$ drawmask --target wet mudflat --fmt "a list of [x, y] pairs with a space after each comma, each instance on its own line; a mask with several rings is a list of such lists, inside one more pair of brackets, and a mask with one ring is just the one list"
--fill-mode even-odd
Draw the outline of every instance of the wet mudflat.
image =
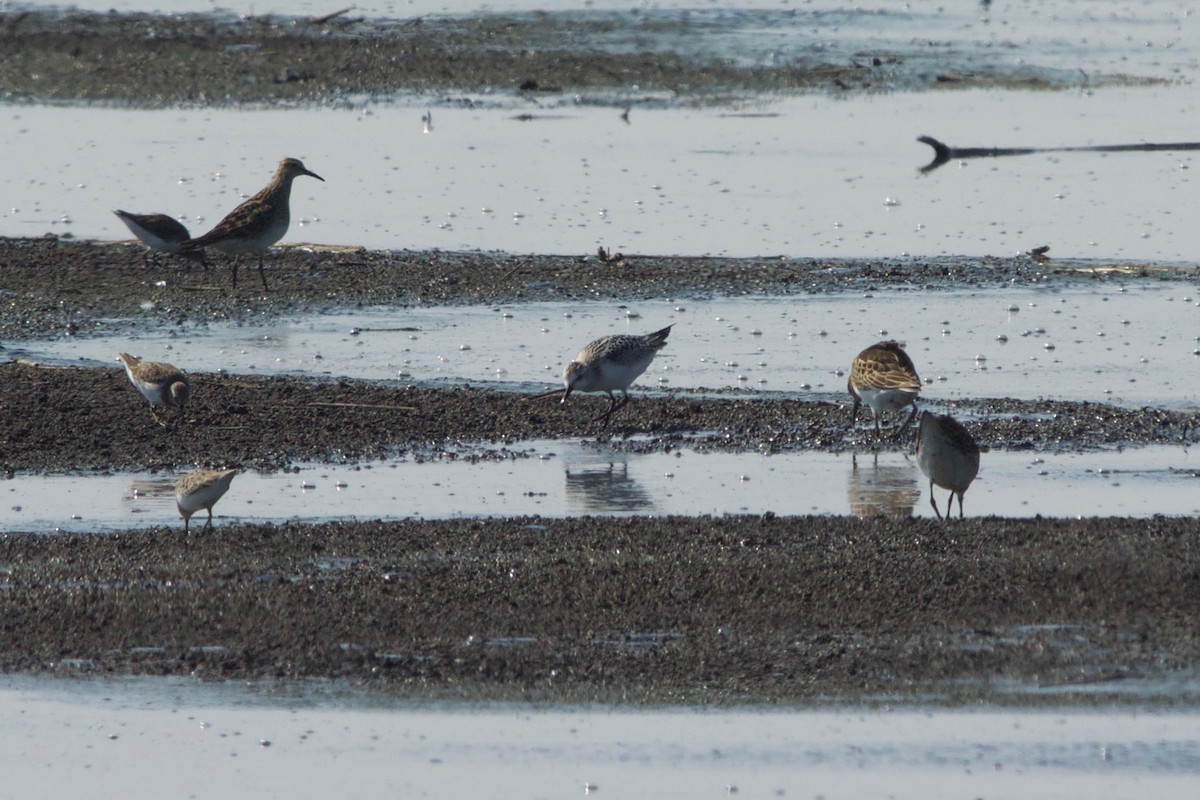
[[[412, 696], [683, 703], [868, 701], [1039, 702], [1027, 689], [1061, 688], [1051, 702], [1097, 703], [1136, 683], [1195, 677], [1198, 524], [1193, 519], [974, 519], [946, 524], [910, 519], [766, 517], [512, 519], [219, 526], [184, 536], [178, 526], [107, 535], [0, 536], [0, 669], [38, 673], [192, 675], [214, 678], [337, 679]], [[3, 16], [0, 79], [12, 101], [118, 102], [136, 106], [346, 103], [356, 96], [414, 92], [457, 104], [457, 92], [505, 90], [557, 102], [581, 87], [626, 105], [632, 83], [670, 105], [772, 91], [832, 93], [989, 86], [1013, 88], [1138, 83], [1144, 78], [1019, 67], [1009, 48], [975, 69], [923, 47], [762, 68], [694, 54], [609, 52], [586, 42], [604, 28], [552, 16], [383, 25], [336, 18], [324, 22], [30, 12]], [[231, 292], [226, 265], [200, 271], [143, 267], [136, 247], [53, 239], [0, 240], [0, 335], [5, 342], [128, 331], [381, 304], [488, 303], [549, 299], [870, 291], [879, 286], [926, 288], [1189, 276], [1195, 270], [996, 259], [821, 260], [550, 256], [287, 247], [267, 268], [273, 291], [260, 292], [252, 275]], [[436, 457], [447, 448], [603, 434], [588, 423], [603, 400], [533, 406], [515, 394], [327, 379], [193, 375], [197, 392], [183, 424], [169, 432], [153, 424], [143, 402], [116, 369], [47, 369], [12, 363], [0, 367], [0, 463], [9, 472], [139, 469], [178, 471], [198, 464], [277, 469], [299, 461], [371, 459], [397, 453]], [[665, 393], [631, 403], [610, 434], [636, 448], [835, 449], [856, 445], [839, 406], [788, 399], [752, 400]], [[1194, 442], [1196, 412], [980, 398], [963, 405], [980, 416], [971, 430], [990, 448], [1062, 449]], [[548, 46], [570, 27], [572, 50]]]
[[[326, 19], [266, 16], [114, 14], [28, 11], [0, 16], [0, 45], [7, 55], [0, 67], [0, 81], [8, 98], [60, 101], [115, 101], [142, 107], [188, 104], [325, 103], [348, 97], [406, 93], [521, 91], [533, 98], [582, 91], [619, 91], [626, 103], [632, 85], [634, 101], [711, 102], [756, 92], [879, 92], [903, 89], [1006, 87], [1037, 89], [1160, 82], [1162, 77], [1114, 73], [1091, 75], [1039, 65], [1033, 52], [1027, 62], [993, 53], [962, 53], [923, 39], [870, 52], [848, 52], [806, 48], [804, 56], [773, 65], [742, 63], [723, 52], [700, 46], [712, 36], [699, 34], [729, 26], [730, 19], [706, 22], [691, 15], [625, 15], [533, 14], [378, 21], [347, 14]], [[782, 20], [769, 14], [749, 25], [793, 24], [785, 14]], [[647, 48], [650, 40], [667, 44]]]
[[[415, 695], [691, 703], [893, 698], [1038, 702], [1011, 687], [1068, 686], [1055, 700], [1093, 702], [1130, 679], [1159, 680], [1191, 670], [1199, 648], [1189, 621], [1196, 607], [1198, 525], [1193, 519], [975, 520], [940, 525], [925, 520], [764, 517], [518, 519], [219, 526], [184, 536], [177, 526], [106, 535], [7, 535], [0, 539], [0, 611], [10, 643], [0, 661], [9, 670], [296, 678], [333, 677]], [[836, 449], [860, 445], [837, 404], [665, 394], [637, 398], [605, 434], [589, 422], [604, 399], [533, 403], [517, 393], [327, 379], [194, 374], [194, 399], [182, 424], [165, 431], [117, 369], [55, 369], [10, 362], [0, 368], [4, 468], [24, 472], [131, 469], [184, 470], [196, 464], [275, 469], [303, 460], [351, 461], [404, 453], [420, 457], [487, 457], [488, 446], [536, 438], [608, 436], [633, 448]], [[347, 255], [293, 250], [271, 269], [278, 290], [230, 292], [220, 268], [180, 275], [157, 287], [163, 271], [143, 268], [131, 248], [85, 243], [7, 241], [6, 253], [37, 253], [6, 268], [5, 331], [43, 320], [41, 335], [84, 336], [112, 325], [170, 325], [179, 320], [246, 318], [300, 306], [343, 307], [387, 284], [400, 302], [419, 302], [422, 287], [443, 286], [442, 301], [469, 302], [513, 295], [514, 268], [583, 294], [602, 276], [605, 294], [634, 295], [677, 277], [691, 292], [742, 279], [788, 291], [790, 275], [807, 274], [797, 291], [890, 280], [953, 283], [954, 273], [935, 263], [814, 265], [810, 272], [768, 262], [647, 259], [637, 271], [584, 258], [526, 259], [470, 255], [355, 253], [342, 281], [318, 277]], [[988, 448], [1054, 449], [1195, 441], [1196, 412], [983, 399], [968, 404], [980, 417], [974, 431]], [[1105, 280], [1104, 273], [1049, 272], [1018, 259], [972, 264], [966, 280]], [[145, 291], [159, 293], [143, 322], [113, 322]], [[539, 281], [532, 292], [556, 291]]]
[[1130, 684], [1191, 674], [1200, 652], [1195, 626], [1200, 529], [1193, 520], [971, 520], [950, 524], [900, 519], [725, 517], [610, 520], [579, 518], [218, 527], [211, 531], [152, 530], [112, 535], [3, 536], [0, 540], [0, 603], [8, 645], [0, 655], [2, 668], [30, 672], [200, 675], [211, 678], [336, 678], [413, 696], [672, 703], [863, 701], [1038, 702], [1031, 690], [1057, 688], [1053, 703], [1115, 698]]

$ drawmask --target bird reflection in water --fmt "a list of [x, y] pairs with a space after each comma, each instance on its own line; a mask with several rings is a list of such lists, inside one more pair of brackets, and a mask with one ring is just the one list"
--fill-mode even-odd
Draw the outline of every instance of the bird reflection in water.
[[122, 498], [124, 502], [130, 506], [130, 512], [135, 514], [170, 507], [174, 502], [174, 478], [170, 477], [162, 478], [136, 479], [132, 480], [128, 491]]
[[573, 511], [600, 513], [631, 512], [652, 509], [653, 501], [651, 496], [629, 473], [627, 462], [609, 463], [578, 468], [567, 468], [565, 472], [565, 489], [567, 501]]
[[848, 476], [847, 495], [851, 514], [859, 518], [874, 516], [911, 516], [915, 506], [922, 494], [915, 466], [906, 456], [900, 464], [880, 464], [878, 452], [867, 461], [860, 465], [856, 455], [852, 455], [852, 468]]

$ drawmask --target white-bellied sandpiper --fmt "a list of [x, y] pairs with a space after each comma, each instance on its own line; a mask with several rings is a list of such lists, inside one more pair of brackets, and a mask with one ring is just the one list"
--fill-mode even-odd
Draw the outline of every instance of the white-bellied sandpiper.
[[[629, 401], [628, 388], [647, 368], [659, 350], [665, 345], [673, 324], [647, 335], [612, 335], [599, 338], [587, 344], [563, 370], [564, 389], [560, 402], [564, 403], [573, 392], [605, 392], [611, 401], [608, 409], [592, 421], [603, 420], [606, 427], [611, 416]], [[536, 396], [533, 400], [558, 394], [556, 390]], [[619, 402], [615, 395], [618, 390], [622, 395]]]
[[233, 468], [220, 471], [200, 471], [184, 474], [177, 481], [175, 491], [177, 507], [185, 522], [185, 533], [189, 531], [190, 516], [202, 509], [207, 510], [208, 515], [205, 527], [209, 529], [212, 525], [212, 509], [215, 504], [228, 490], [232, 480], [239, 470]]
[[160, 416], [159, 408], [170, 409], [177, 409], [179, 420], [183, 417], [185, 405], [190, 395], [190, 386], [187, 375], [169, 363], [145, 361], [138, 357], [125, 353], [119, 353], [119, 359], [124, 366], [130, 380], [151, 405], [151, 414], [159, 424], [167, 427], [169, 423]]
[[263, 267], [265, 255], [270, 252], [271, 247], [285, 235], [290, 225], [290, 195], [293, 179], [305, 175], [324, 181], [319, 175], [308, 170], [299, 159], [285, 158], [280, 163], [269, 184], [256, 194], [243, 202], [221, 220], [213, 229], [201, 236], [181, 243], [182, 253], [207, 247], [235, 256], [232, 275], [233, 285], [236, 289], [238, 264], [242, 255], [257, 255], [259, 272], [264, 291], [268, 289]]
[[935, 485], [950, 491], [946, 519], [950, 518], [954, 497], [958, 496], [961, 520], [963, 516], [963, 495], [978, 473], [980, 462], [980, 448], [964, 426], [949, 415], [940, 415], [926, 411], [921, 414], [916, 449], [917, 460], [922, 472], [930, 479], [931, 504], [940, 520], [942, 516], [936, 502], [933, 490]]

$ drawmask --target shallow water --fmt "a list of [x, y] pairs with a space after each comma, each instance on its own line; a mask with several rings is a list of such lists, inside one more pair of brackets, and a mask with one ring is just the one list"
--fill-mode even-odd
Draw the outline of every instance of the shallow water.
[[[668, 343], [638, 382], [640, 387], [784, 393], [844, 402], [847, 370], [855, 354], [881, 338], [904, 340], [926, 386], [922, 396], [933, 403], [991, 397], [1101, 401], [1132, 406], [1193, 407], [1200, 403], [1200, 287], [1186, 283], [1132, 283], [1126, 288], [1115, 282], [1080, 288], [1020, 288], [961, 291], [890, 290], [858, 295], [634, 301], [623, 305], [607, 302], [535, 303], [494, 306], [375, 309], [252, 324], [216, 324], [147, 333], [132, 322], [130, 335], [23, 343], [7, 355], [63, 364], [111, 365], [120, 351], [172, 363], [189, 372], [331, 375], [408, 383], [469, 383], [519, 391], [539, 391], [561, 385], [561, 369], [590, 339], [613, 333], [646, 333], [674, 323]], [[194, 392], [203, 393], [202, 378], [195, 378]]]
[[131, 787], [160, 786], [183, 796], [276, 797], [493, 797], [572, 798], [587, 795], [639, 798], [749, 797], [906, 798], [1015, 797], [1032, 798], [1187, 797], [1193, 791], [1200, 763], [1196, 712], [1111, 708], [1102, 713], [1068, 710], [1031, 711], [861, 710], [757, 710], [544, 708], [398, 703], [353, 694], [272, 696], [270, 689], [180, 680], [36, 680], [9, 677], [0, 688], [0, 766], [10, 787], [24, 797], [66, 797], [86, 783], [90, 793], [103, 798], [128, 794]]
[[[216, 523], [290, 520], [434, 518], [529, 515], [552, 517], [580, 515], [806, 514], [932, 516], [928, 482], [911, 456], [900, 452], [830, 454], [818, 452], [773, 455], [678, 452], [671, 454], [633, 454], [586, 442], [534, 442], [516, 449], [526, 457], [500, 461], [440, 460], [431, 462], [393, 461], [351, 466], [309, 465], [297, 472], [239, 475], [215, 509]], [[995, 451], [983, 454], [980, 474], [964, 500], [967, 516], [1135, 517], [1200, 514], [1200, 462], [1190, 450], [1152, 446], [1115, 452], [1044, 455]], [[174, 476], [122, 473], [84, 476], [18, 476], [0, 484], [0, 530], [98, 532], [159, 525], [180, 526], [173, 495]], [[936, 490], [940, 511], [947, 511], [946, 491]], [[203, 511], [192, 524], [204, 523]]]
[[591, 254], [600, 246], [628, 254], [824, 257], [922, 255], [1009, 255], [1050, 244], [1052, 257], [1192, 261], [1200, 250], [1200, 231], [1185, 214], [1196, 201], [1191, 152], [1046, 154], [948, 164], [926, 176], [917, 172], [933, 155], [916, 137], [927, 133], [956, 146], [1041, 146], [1185, 141], [1196, 136], [1187, 122], [1198, 114], [1196, 93], [1170, 88], [1048, 93], [967, 91], [850, 98], [758, 98], [730, 109], [635, 108], [626, 124], [617, 109], [543, 99], [531, 123], [514, 119], [531, 110], [527, 101], [482, 97], [477, 108], [433, 107], [433, 131], [422, 132], [426, 101], [350, 104], [340, 108], [247, 111], [196, 109], [137, 111], [98, 108], [0, 107], [0, 131], [9, 159], [0, 187], [8, 199], [0, 211], [0, 236], [72, 235], [78, 238], [130, 239], [112, 209], [178, 215], [196, 235], [266, 183], [281, 156], [297, 156], [327, 181], [298, 180], [292, 194], [293, 225], [285, 240], [399, 249], [499, 250], [514, 253]]

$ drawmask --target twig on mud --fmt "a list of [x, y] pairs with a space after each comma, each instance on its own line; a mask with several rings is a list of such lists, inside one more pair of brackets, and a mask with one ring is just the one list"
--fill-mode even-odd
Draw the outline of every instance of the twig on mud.
[[356, 7], [350, 6], [328, 14], [318, 17], [309, 17], [309, 23], [320, 25], [330, 21], [351, 11]]
[[418, 407], [402, 405], [374, 404], [346, 402], [326, 402], [316, 401], [305, 404], [309, 407], [328, 407], [351, 408], [393, 410], [418, 411]]

